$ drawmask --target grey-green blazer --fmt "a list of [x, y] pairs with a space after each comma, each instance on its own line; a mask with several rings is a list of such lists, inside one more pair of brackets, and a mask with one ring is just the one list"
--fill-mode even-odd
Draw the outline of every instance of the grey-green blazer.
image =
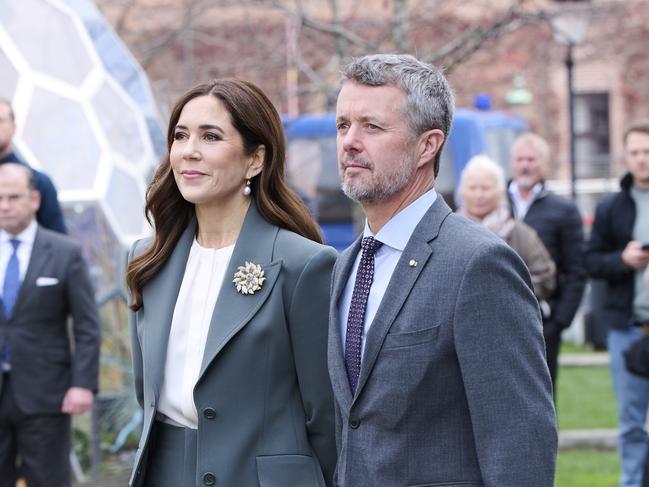
[[[214, 309], [199, 378], [194, 390], [194, 400], [199, 415], [197, 457], [197, 485], [202, 485], [201, 477], [207, 472], [213, 473], [219, 485], [236, 487], [285, 487], [290, 486], [319, 487], [330, 486], [336, 458], [332, 393], [326, 365], [327, 331], [330, 276], [335, 257], [334, 250], [272, 225], [263, 219], [253, 203], [247, 214]], [[159, 273], [143, 287], [143, 307], [130, 316], [134, 377], [137, 398], [144, 411], [144, 425], [130, 486], [140, 486], [146, 473], [147, 448], [161, 388], [171, 321], [189, 252], [195, 233], [193, 221], [183, 234], [168, 261]], [[260, 264], [267, 277], [261, 289], [252, 295], [239, 294], [232, 282], [235, 273], [246, 261]], [[146, 248], [147, 242], [137, 242], [130, 257]]]

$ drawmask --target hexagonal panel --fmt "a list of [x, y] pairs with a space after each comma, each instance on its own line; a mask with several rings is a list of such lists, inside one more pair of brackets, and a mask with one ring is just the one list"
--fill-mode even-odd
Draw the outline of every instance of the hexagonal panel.
[[97, 298], [101, 300], [111, 295], [122, 283], [126, 251], [113, 230], [97, 203], [76, 203], [64, 205], [63, 209], [70, 236], [82, 245]]
[[115, 166], [111, 173], [108, 186], [104, 200], [107, 204], [107, 208], [113, 216], [119, 228], [117, 230], [124, 235], [141, 235], [143, 226], [143, 217], [144, 197], [139, 186], [133, 177]]
[[0, 21], [8, 32], [31, 67], [45, 74], [58, 78], [76, 86], [79, 86], [92, 67], [92, 60], [84, 45], [76, 26], [70, 17], [44, 0], [3, 0], [0, 10]]
[[18, 74], [16, 70], [9, 60], [5, 53], [0, 49], [0, 97], [1, 97], [7, 100], [11, 100], [14, 94], [18, 78]]
[[120, 154], [128, 161], [132, 163], [141, 163], [145, 153], [145, 146], [138, 123], [139, 116], [115, 89], [109, 83], [105, 82], [92, 101], [97, 117], [112, 148]]
[[26, 120], [22, 137], [45, 170], [54, 180], [58, 190], [92, 189], [100, 157], [100, 149], [96, 139], [81, 107], [77, 102], [50, 92], [38, 88], [34, 91]]

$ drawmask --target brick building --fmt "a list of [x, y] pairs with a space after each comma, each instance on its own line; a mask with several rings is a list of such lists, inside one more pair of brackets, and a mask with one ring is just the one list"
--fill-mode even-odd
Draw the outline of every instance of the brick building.
[[[553, 149], [553, 178], [569, 177], [569, 148], [567, 71], [564, 62], [567, 48], [555, 41], [549, 17], [566, 2], [550, 0], [495, 0], [446, 1], [441, 8], [434, 3], [399, 0], [305, 0], [301, 11], [294, 2], [187, 0], [179, 6], [171, 0], [97, 0], [97, 4], [145, 67], [164, 110], [180, 92], [200, 80], [225, 76], [241, 76], [262, 85], [283, 113], [298, 102], [300, 112], [317, 112], [332, 108], [341, 59], [362, 53], [405, 51], [453, 67], [448, 75], [457, 93], [459, 106], [471, 106], [476, 93], [490, 93], [494, 108], [521, 111], [533, 129], [549, 139]], [[574, 48], [575, 127], [577, 176], [582, 179], [615, 177], [621, 173], [622, 127], [633, 119], [649, 115], [649, 85], [644, 77], [649, 73], [649, 58], [645, 54], [649, 33], [649, 0], [593, 0], [584, 1], [590, 20], [585, 41]], [[522, 79], [533, 98], [529, 105], [512, 107], [505, 102], [517, 79]], [[453, 51], [452, 46], [464, 38], [464, 46]], [[474, 52], [470, 47], [480, 39]]]

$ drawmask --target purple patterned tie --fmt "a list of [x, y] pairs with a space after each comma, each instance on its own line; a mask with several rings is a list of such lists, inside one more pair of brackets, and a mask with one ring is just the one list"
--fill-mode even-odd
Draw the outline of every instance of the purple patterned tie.
[[345, 346], [345, 362], [348, 379], [353, 394], [355, 392], [360, 372], [362, 335], [364, 327], [364, 321], [368, 298], [374, 275], [374, 253], [382, 246], [382, 242], [376, 240], [372, 237], [364, 237], [361, 243], [362, 253], [356, 276], [348, 317]]

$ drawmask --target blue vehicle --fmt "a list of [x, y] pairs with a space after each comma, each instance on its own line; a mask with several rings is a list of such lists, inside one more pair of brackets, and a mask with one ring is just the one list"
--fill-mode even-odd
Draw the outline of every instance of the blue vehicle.
[[[314, 209], [324, 234], [326, 243], [341, 250], [352, 242], [362, 225], [362, 211], [341, 192], [337, 165], [335, 113], [327, 113], [283, 119], [287, 140], [287, 177], [290, 183]], [[527, 130], [527, 126], [523, 118], [503, 112], [471, 109], [457, 109], [449, 139], [443, 150], [439, 173], [435, 186], [451, 206], [455, 206], [455, 193], [460, 174], [471, 157], [477, 154], [486, 154], [504, 167], [505, 173], [509, 175], [509, 153], [512, 143], [519, 134]]]

